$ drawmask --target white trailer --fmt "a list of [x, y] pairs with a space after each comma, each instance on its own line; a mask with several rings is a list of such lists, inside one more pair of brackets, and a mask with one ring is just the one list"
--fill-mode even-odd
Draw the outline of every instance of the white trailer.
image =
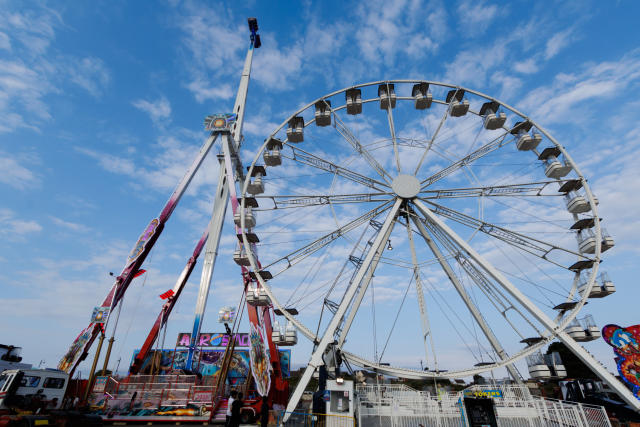
[[69, 380], [69, 376], [66, 372], [55, 369], [13, 369], [3, 371], [0, 375], [0, 410], [9, 410], [13, 407], [21, 407], [28, 406], [34, 399], [42, 402], [48, 410], [61, 408], [62, 403]]

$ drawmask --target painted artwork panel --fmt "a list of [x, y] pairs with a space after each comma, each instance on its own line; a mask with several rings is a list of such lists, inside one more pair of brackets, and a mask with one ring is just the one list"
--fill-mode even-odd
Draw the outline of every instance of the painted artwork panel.
[[268, 349], [263, 328], [259, 327], [250, 322], [250, 351], [249, 349], [251, 371], [255, 384], [255, 388], [259, 395], [264, 396], [268, 394], [270, 388], [271, 380], [270, 374], [271, 366]]
[[640, 400], [640, 372], [637, 368], [640, 364], [640, 325], [634, 325], [625, 328], [614, 324], [610, 324], [603, 327], [602, 332], [602, 336], [605, 341], [614, 348], [615, 360], [620, 375], [623, 380], [631, 386], [633, 394]]
[[[156, 352], [151, 350], [141, 366], [140, 374], [151, 374], [151, 360], [155, 357], [160, 357], [159, 374], [165, 374], [175, 370], [185, 369], [187, 356], [187, 350], [180, 349], [175, 351], [173, 350], [163, 350], [159, 356], [155, 356]], [[206, 349], [201, 351], [197, 350], [194, 356], [194, 371], [199, 373], [204, 376], [215, 376], [220, 369], [220, 365], [224, 354], [224, 350], [212, 349]], [[229, 381], [233, 384], [243, 384], [248, 376], [250, 367], [250, 356], [248, 350], [235, 350], [229, 369]], [[280, 359], [283, 377], [290, 377], [290, 371], [291, 349], [280, 350]], [[132, 360], [133, 361], [140, 350], [137, 350], [133, 353]]]

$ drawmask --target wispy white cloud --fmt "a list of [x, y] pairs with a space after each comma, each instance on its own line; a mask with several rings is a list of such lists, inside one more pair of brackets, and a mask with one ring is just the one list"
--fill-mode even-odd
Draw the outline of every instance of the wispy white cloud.
[[41, 55], [48, 49], [55, 36], [55, 28], [62, 24], [62, 19], [59, 13], [46, 7], [42, 7], [37, 10], [11, 11], [6, 11], [0, 15], [0, 29], [4, 31], [8, 35], [7, 39], [15, 39], [29, 54], [34, 56]]
[[[51, 119], [48, 106], [44, 103], [43, 98], [46, 94], [56, 90], [44, 76], [42, 69], [31, 67], [19, 60], [13, 61], [0, 60], [0, 112], [7, 119], [0, 122], [0, 132], [7, 132], [19, 127], [34, 127], [39, 121]], [[30, 116], [29, 122], [23, 117], [26, 111]], [[18, 112], [17, 106], [21, 107], [25, 112]]]
[[499, 95], [501, 99], [515, 99], [516, 94], [523, 84], [522, 80], [517, 77], [512, 76], [500, 71], [493, 74], [495, 81], [499, 82], [502, 87]]
[[239, 25], [230, 25], [235, 20], [229, 19], [229, 12], [223, 7], [208, 8], [202, 5], [197, 5], [193, 3], [188, 3], [177, 18], [177, 25], [185, 33], [183, 41], [198, 66], [217, 71], [217, 75], [231, 73], [229, 64], [234, 64], [241, 60], [240, 53], [247, 46], [246, 39], [246, 23]]
[[56, 30], [63, 26], [62, 18], [58, 13], [44, 6], [40, 6], [31, 10], [17, 12], [7, 11], [0, 16], [0, 49], [11, 50], [12, 56], [8, 59], [0, 60], [0, 115], [4, 118], [0, 123], [0, 133], [10, 132], [19, 128], [30, 128], [36, 130], [44, 123], [50, 122], [53, 118], [45, 97], [52, 94], [65, 94], [64, 86], [70, 83], [79, 87], [96, 97], [102, 94], [110, 79], [110, 73], [102, 60], [94, 56], [82, 57], [62, 54], [52, 48]]
[[492, 71], [505, 61], [507, 53], [507, 46], [503, 41], [499, 41], [490, 46], [479, 47], [462, 51], [457, 54], [452, 62], [445, 66], [445, 70], [446, 80], [460, 84], [470, 84], [479, 87], [484, 86]]
[[483, 33], [491, 26], [492, 22], [500, 13], [504, 13], [505, 9], [502, 5], [494, 4], [488, 4], [484, 1], [476, 1], [464, 0], [458, 4], [457, 10], [459, 17], [459, 21], [458, 28], [467, 34], [475, 37], [479, 36]]
[[11, 43], [9, 37], [4, 32], [0, 32], [0, 49], [5, 49], [3, 50], [11, 51]]
[[[436, 51], [447, 35], [447, 13], [436, 1], [428, 4], [414, 0], [402, 0], [391, 5], [382, 1], [371, 2], [340, 19], [324, 20], [310, 10], [305, 11], [307, 22], [301, 32], [291, 41], [283, 42], [283, 34], [261, 31], [263, 46], [255, 53], [253, 69], [260, 71], [252, 74], [252, 79], [269, 90], [281, 91], [290, 89], [292, 80], [306, 82], [318, 77], [333, 85], [336, 79], [350, 83], [373, 70], [384, 70], [388, 72], [398, 57], [408, 55], [416, 61]], [[184, 32], [183, 42], [190, 55], [185, 64], [191, 77], [186, 85], [194, 94], [198, 102], [208, 99], [231, 97], [225, 86], [214, 89], [202, 81], [214, 81], [220, 77], [236, 74], [248, 45], [248, 34], [245, 25], [230, 26], [226, 17], [229, 13], [223, 8], [210, 9], [202, 5], [195, 7], [189, 5], [177, 12], [182, 15], [178, 26]], [[336, 68], [330, 60], [338, 55], [344, 58], [343, 66]], [[359, 28], [356, 32], [351, 33], [348, 28]], [[352, 43], [347, 43], [351, 35], [355, 38]]]
[[428, 54], [435, 52], [446, 35], [446, 22], [444, 10], [434, 3], [426, 5], [418, 1], [398, 1], [391, 3], [380, 1], [373, 1], [361, 6], [358, 11], [359, 27], [355, 37], [363, 58], [374, 65], [393, 64], [397, 56], [406, 53], [411, 53], [415, 60], [423, 58]]
[[550, 59], [557, 55], [560, 51], [570, 44], [570, 42], [576, 38], [574, 28], [570, 28], [554, 34], [551, 38], [547, 40], [545, 48], [544, 56], [546, 60]]
[[193, 3], [188, 3], [183, 5], [177, 5], [177, 27], [183, 32], [182, 43], [186, 49], [185, 62], [185, 67], [189, 76], [188, 81], [185, 85], [192, 93], [199, 103], [209, 100], [228, 99], [232, 97], [234, 92], [229, 84], [225, 83], [219, 86], [213, 84], [236, 72], [237, 68], [241, 64], [242, 50], [247, 47], [246, 38], [246, 25], [231, 25], [232, 19], [228, 19], [229, 12], [223, 7], [209, 8], [204, 5], [197, 5]]
[[136, 168], [133, 160], [105, 153], [100, 152], [82, 147], [75, 147], [76, 150], [86, 155], [95, 159], [102, 168], [110, 172], [132, 176], [135, 174]]
[[580, 72], [573, 74], [559, 73], [555, 78], [552, 84], [533, 89], [523, 100], [520, 104], [524, 110], [532, 112], [532, 116], [545, 123], [556, 123], [568, 120], [575, 120], [575, 109], [583, 106], [588, 101], [607, 99], [618, 96], [632, 84], [637, 85], [640, 78], [640, 50], [636, 50], [627, 54], [617, 61], [608, 61], [597, 64], [588, 64], [583, 66]]
[[15, 211], [7, 208], [0, 208], [0, 236], [8, 240], [12, 240], [21, 238], [28, 234], [40, 232], [42, 230], [42, 226], [37, 222], [33, 220], [27, 220], [19, 218]]
[[163, 96], [155, 101], [149, 101], [140, 99], [132, 102], [132, 105], [144, 112], [148, 114], [152, 121], [157, 125], [164, 125], [170, 119], [171, 111], [171, 107], [169, 101]]
[[69, 221], [66, 221], [60, 218], [50, 215], [49, 217], [53, 224], [60, 227], [73, 231], [80, 232], [86, 232], [91, 229], [85, 225]]
[[538, 61], [534, 58], [528, 58], [528, 59], [514, 63], [513, 68], [516, 71], [523, 74], [534, 74], [539, 70], [539, 66]]
[[[193, 144], [193, 140], [200, 142], [200, 133], [179, 129], [174, 129], [170, 131], [165, 130], [151, 149], [154, 155], [143, 158], [132, 156], [123, 156], [76, 146], [75, 150], [96, 160], [99, 166], [109, 172], [134, 178], [131, 185], [138, 187], [142, 180], [145, 186], [161, 191], [171, 190], [183, 177], [185, 172], [193, 161], [198, 152], [198, 145]], [[188, 194], [198, 194], [202, 186], [206, 184], [211, 185], [217, 181], [219, 163], [209, 156], [191, 183]]]
[[269, 131], [277, 129], [278, 123], [270, 119], [270, 115], [266, 114], [261, 114], [251, 116], [253, 117], [248, 117], [246, 122], [244, 123], [243, 132], [255, 136], [261, 136], [265, 137], [265, 131]]
[[275, 38], [270, 39], [269, 35], [265, 34], [266, 43], [265, 47], [261, 49], [260, 55], [257, 55], [255, 61], [255, 67], [261, 71], [255, 74], [254, 79], [272, 89], [283, 89], [287, 87], [288, 80], [299, 74], [302, 66], [302, 59], [303, 53], [301, 46], [297, 45], [287, 48], [278, 48]]
[[224, 99], [222, 100], [230, 99], [234, 94], [230, 84], [222, 84], [217, 86], [213, 86], [209, 83], [202, 79], [196, 79], [188, 84], [187, 87], [193, 94], [197, 102], [202, 103], [207, 100], [211, 100]]
[[21, 159], [6, 152], [0, 151], [0, 169], [2, 172], [0, 175], [0, 182], [20, 190], [36, 186], [40, 183], [40, 179], [38, 177], [33, 171], [22, 164], [24, 159]]
[[110, 82], [110, 74], [103, 62], [100, 58], [92, 57], [86, 57], [81, 59], [75, 59], [71, 60], [68, 69], [69, 77], [71, 81], [89, 92], [93, 97], [99, 97]]
[[[0, 16], [0, 28], [3, 32], [2, 45], [7, 49], [14, 51], [19, 45], [21, 55], [8, 60], [0, 60], [0, 115], [4, 118], [0, 123], [0, 132], [8, 132], [21, 127], [33, 128], [37, 127], [38, 122], [50, 120], [51, 116], [48, 108], [42, 98], [47, 94], [57, 90], [49, 81], [49, 61], [41, 61], [41, 57], [45, 52], [54, 38], [54, 28], [61, 24], [60, 15], [46, 8], [36, 11], [17, 12], [8, 10]], [[17, 41], [17, 46], [12, 46], [12, 39]]]

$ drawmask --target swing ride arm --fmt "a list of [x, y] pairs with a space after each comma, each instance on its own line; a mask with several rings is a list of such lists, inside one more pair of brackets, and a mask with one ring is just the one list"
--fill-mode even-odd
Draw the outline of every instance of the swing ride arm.
[[[153, 247], [178, 203], [218, 136], [213, 131], [201, 148], [199, 153], [165, 205], [159, 216], [151, 220], [137, 241], [132, 250], [121, 273], [116, 279], [109, 292], [103, 301], [100, 307], [112, 311], [122, 299], [131, 282]], [[102, 323], [93, 323], [81, 331], [59, 363], [57, 368], [72, 375], [80, 362], [85, 359], [92, 344], [102, 329]], [[105, 327], [109, 317], [108, 313], [105, 320]]]
[[256, 19], [251, 17], [248, 21], [251, 34], [250, 38], [251, 42], [246, 55], [243, 69], [233, 109], [235, 116], [234, 122], [228, 130], [220, 128], [214, 131], [221, 136], [222, 144], [222, 156], [220, 156], [220, 169], [209, 230], [209, 239], [206, 246], [200, 282], [190, 343], [185, 368], [191, 370], [196, 347], [196, 340], [200, 333], [211, 285], [218, 253], [218, 248], [224, 223], [225, 214], [230, 198], [230, 190], [235, 187], [235, 173], [242, 174], [242, 164], [238, 155], [243, 139], [242, 132], [254, 49], [261, 46], [260, 36], [257, 34], [258, 28]]
[[172, 290], [173, 294], [166, 303], [163, 304], [161, 311], [150, 331], [140, 351], [136, 356], [134, 361], [129, 370], [130, 374], [135, 375], [139, 372], [145, 360], [157, 339], [159, 332], [165, 325], [173, 309], [197, 262], [197, 260], [208, 237], [208, 227], [198, 242], [192, 254]]

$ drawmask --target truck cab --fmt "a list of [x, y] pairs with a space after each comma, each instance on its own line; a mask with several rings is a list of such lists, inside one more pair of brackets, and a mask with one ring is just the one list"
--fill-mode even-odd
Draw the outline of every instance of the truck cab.
[[13, 369], [3, 371], [0, 375], [0, 411], [4, 411], [12, 409], [18, 409], [27, 410], [32, 409], [38, 404], [48, 410], [57, 409], [61, 408], [64, 395], [68, 384], [69, 378], [68, 374], [62, 371], [54, 369]]

